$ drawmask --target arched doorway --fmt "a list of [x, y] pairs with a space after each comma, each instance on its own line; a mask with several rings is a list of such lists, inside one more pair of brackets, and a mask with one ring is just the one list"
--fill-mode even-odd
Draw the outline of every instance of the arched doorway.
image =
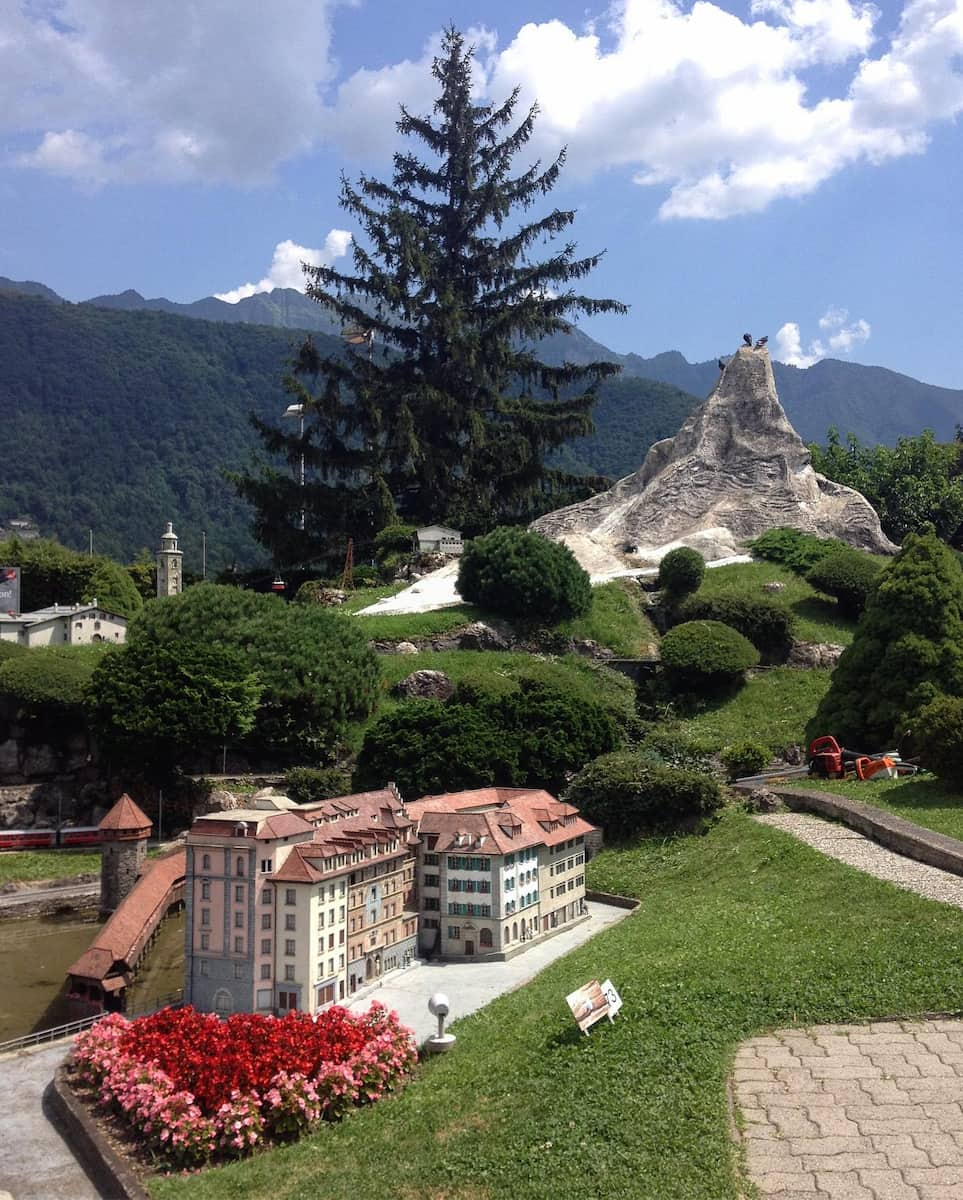
[[484, 928], [479, 932], [479, 945], [481, 949], [491, 949], [493, 944], [492, 933], [490, 929]]

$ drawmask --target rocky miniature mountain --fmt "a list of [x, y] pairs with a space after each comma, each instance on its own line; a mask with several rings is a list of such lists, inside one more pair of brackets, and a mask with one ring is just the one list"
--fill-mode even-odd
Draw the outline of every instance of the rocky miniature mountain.
[[678, 544], [692, 546], [708, 561], [738, 554], [746, 541], [775, 526], [789, 526], [821, 536], [838, 538], [856, 547], [878, 553], [892, 553], [897, 548], [883, 535], [877, 515], [863, 496], [814, 472], [807, 448], [787, 418], [777, 394], [768, 350], [743, 347], [727, 362], [707, 400], [690, 414], [676, 435], [652, 445], [640, 470], [620, 480], [610, 490], [537, 519], [532, 528], [568, 545], [585, 568], [594, 573], [657, 561]]

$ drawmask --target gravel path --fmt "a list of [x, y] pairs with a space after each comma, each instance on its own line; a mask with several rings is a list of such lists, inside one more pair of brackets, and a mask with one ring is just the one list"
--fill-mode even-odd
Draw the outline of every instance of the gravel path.
[[[739, 1135], [749, 1176], [765, 1200], [963, 1200], [963, 1021], [929, 1020], [779, 1030], [743, 1043], [737, 1051], [732, 1078], [732, 1093], [741, 1118]], [[833, 858], [909, 891], [963, 909], [963, 879], [889, 851], [850, 829], [803, 813], [760, 815], [756, 820], [791, 834]]]
[[759, 822], [784, 831], [807, 843], [828, 856], [848, 864], [866, 873], [927, 898], [939, 901], [963, 909], [963, 877], [942, 870], [902, 856], [881, 846], [848, 827], [802, 813], [775, 813], [756, 816]]

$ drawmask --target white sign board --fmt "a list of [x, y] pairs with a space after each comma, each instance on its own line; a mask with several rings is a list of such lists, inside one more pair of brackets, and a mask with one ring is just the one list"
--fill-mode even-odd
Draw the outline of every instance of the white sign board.
[[593, 980], [567, 996], [566, 1000], [579, 1027], [585, 1033], [598, 1021], [606, 1017], [611, 1021], [622, 1007], [622, 1000], [611, 981], [607, 979], [603, 983]]

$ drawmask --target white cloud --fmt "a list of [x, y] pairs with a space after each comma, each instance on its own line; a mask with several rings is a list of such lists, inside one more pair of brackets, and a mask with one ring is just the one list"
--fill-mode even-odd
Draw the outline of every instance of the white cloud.
[[[525, 104], [537, 99], [541, 112], [531, 150], [545, 158], [567, 143], [571, 171], [584, 177], [615, 167], [628, 169], [637, 185], [660, 188], [662, 218], [717, 219], [760, 211], [779, 199], [806, 196], [846, 168], [924, 152], [931, 127], [963, 113], [963, 0], [905, 0], [894, 33], [882, 40], [877, 9], [865, 0], [752, 0], [742, 17], [709, 0], [612, 0], [608, 24], [573, 28], [558, 19], [525, 24], [499, 46], [489, 29], [468, 31], [477, 48], [476, 88], [499, 101], [517, 84]], [[383, 162], [398, 145], [395, 124], [401, 102], [418, 114], [430, 111], [438, 87], [429, 70], [441, 35], [430, 37], [420, 58], [356, 72], [341, 82], [328, 105], [319, 90], [335, 82], [330, 59], [330, 16], [339, 0], [219, 0], [122, 3], [115, 0], [38, 0], [3, 8], [0, 18], [0, 128], [25, 146], [18, 163], [96, 184], [122, 180], [198, 180], [251, 184], [269, 179], [277, 166], [329, 138], [351, 157]]]
[[323, 108], [319, 87], [331, 81], [329, 14], [338, 0], [229, 0], [163, 0], [162, 4], [128, 0], [52, 0], [44, 3], [0, 4], [0, 129], [28, 144], [17, 163], [98, 183], [126, 180], [199, 180], [251, 184], [267, 180], [278, 164], [308, 150], [316, 140]]
[[352, 240], [350, 232], [333, 228], [327, 235], [323, 248], [317, 249], [304, 247], [288, 239], [276, 244], [270, 268], [266, 276], [256, 283], [247, 283], [223, 293], [216, 293], [216, 298], [229, 303], [234, 303], [258, 293], [271, 292], [277, 287], [305, 291], [305, 279], [301, 264], [318, 265], [330, 265], [336, 259], [345, 255]]
[[863, 317], [850, 322], [848, 310], [835, 306], [831, 306], [817, 322], [823, 336], [811, 339], [807, 348], [803, 349], [800, 327], [796, 322], [787, 322], [778, 331], [774, 340], [774, 358], [786, 364], [805, 368], [831, 355], [848, 354], [858, 345], [867, 341], [871, 335], [871, 326]]
[[[525, 104], [537, 99], [541, 111], [532, 150], [545, 157], [566, 143], [571, 170], [586, 177], [612, 167], [631, 167], [636, 184], [668, 189], [659, 214], [664, 218], [718, 219], [761, 210], [779, 198], [805, 196], [853, 163], [871, 163], [924, 151], [929, 126], [963, 112], [963, 0], [907, 0], [891, 43], [874, 57], [877, 9], [859, 0], [752, 0], [746, 21], [706, 0], [683, 7], [682, 0], [615, 0], [610, 37], [604, 42], [594, 26], [578, 32], [557, 19], [523, 26], [500, 52], [487, 42], [481, 56], [490, 95], [499, 100], [518, 84]], [[356, 74], [341, 85], [329, 128], [345, 130], [344, 148], [383, 155], [397, 146], [389, 116], [403, 100], [418, 112], [428, 111], [433, 94], [429, 48], [421, 60]]]

